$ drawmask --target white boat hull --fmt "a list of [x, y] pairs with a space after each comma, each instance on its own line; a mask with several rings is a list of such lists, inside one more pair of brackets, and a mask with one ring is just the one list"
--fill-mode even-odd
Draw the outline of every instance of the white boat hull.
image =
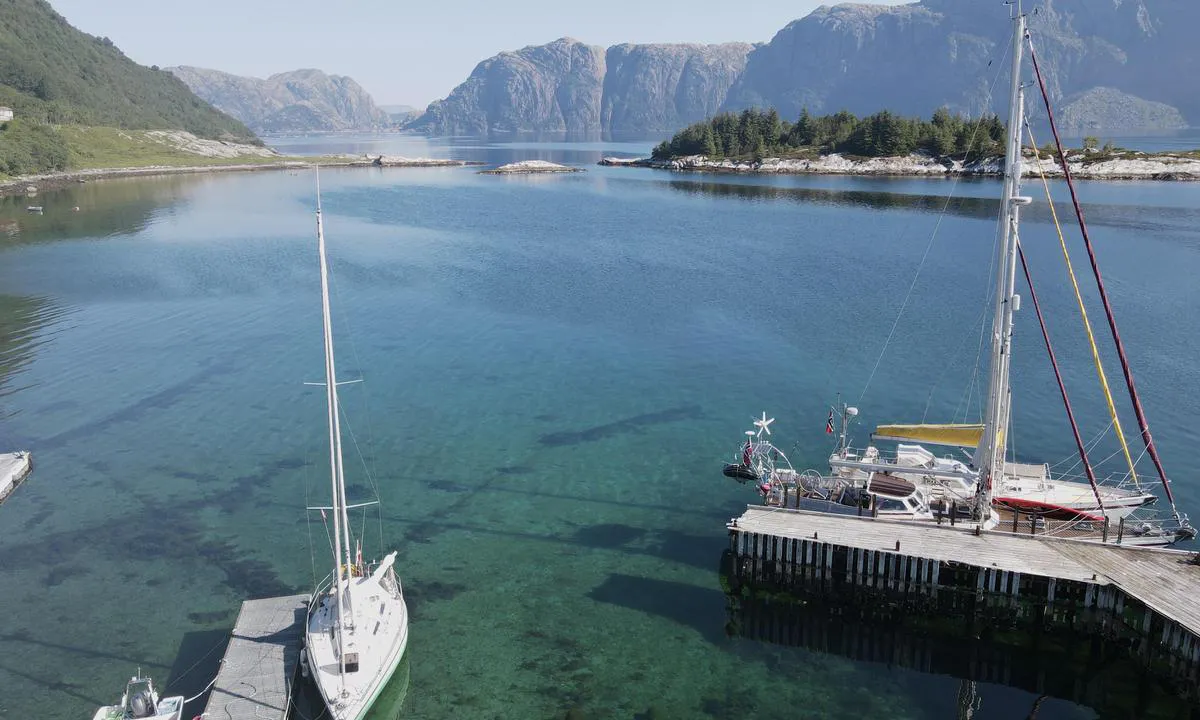
[[[976, 476], [967, 474], [966, 466], [959, 461], [937, 458], [920, 446], [908, 446], [893, 459], [869, 453], [861, 459], [834, 454], [830, 459], [831, 469], [835, 475], [864, 486], [874, 472], [884, 471], [930, 490], [932, 495], [948, 493], [961, 501], [971, 499], [975, 493]], [[1092, 514], [1102, 513], [1090, 483], [1051, 479], [1044, 465], [1006, 463], [1004, 479], [993, 488], [993, 501], [1000, 503], [1029, 503]], [[1101, 484], [1098, 489], [1104, 505], [1104, 515], [1115, 521], [1156, 500], [1154, 495], [1140, 490]]]
[[343, 582], [343, 596], [349, 595], [345, 617], [347, 628], [343, 636], [342, 648], [348, 661], [357, 658], [357, 668], [352, 664], [342, 672], [337, 634], [337, 596], [330, 591], [318, 592], [309, 608], [305, 649], [310, 672], [333, 720], [359, 720], [365, 716], [394, 673], [406, 649], [408, 629], [408, 611], [399, 587], [388, 565], [387, 573], [356, 577]]

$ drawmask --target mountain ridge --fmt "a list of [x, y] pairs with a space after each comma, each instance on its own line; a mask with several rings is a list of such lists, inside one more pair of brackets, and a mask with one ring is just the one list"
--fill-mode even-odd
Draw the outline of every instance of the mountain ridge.
[[[1006, 100], [994, 83], [1006, 65], [1011, 29], [1004, 9], [952, 0], [924, 0], [897, 6], [850, 3], [822, 7], [787, 24], [765, 43], [615, 45], [604, 50], [569, 38], [498, 54], [479, 63], [468, 79], [404, 128], [434, 134], [468, 134], [568, 132], [582, 136], [669, 133], [720, 111], [739, 111], [748, 107], [775, 107], [784, 118], [794, 119], [804, 107], [817, 114], [844, 109], [863, 115], [886, 108], [905, 115], [925, 117], [941, 106], [973, 116], [1002, 109]], [[1200, 3], [1187, 4], [1168, 0], [1125, 0], [1102, 3], [1091, 0], [1045, 0], [1028, 18], [1051, 99], [1064, 107], [1062, 128], [1069, 133], [1174, 129], [1200, 123], [1200, 58], [1193, 54], [1189, 28], [1200, 27]], [[528, 60], [564, 43], [605, 55], [584, 77], [574, 76], [587, 87], [585, 107], [573, 107], [556, 97], [555, 117], [577, 113], [577, 122], [570, 128], [541, 112], [546, 89], [563, 81], [565, 68], [547, 62], [531, 65]], [[1035, 118], [1045, 114], [1031, 97], [1030, 110]], [[598, 85], [600, 112], [594, 113]], [[689, 76], [680, 69], [697, 67]]]
[[340, 75], [332, 75], [315, 68], [303, 68], [274, 74], [264, 79], [237, 75], [218, 70], [188, 66], [176, 66], [165, 69], [183, 82], [196, 94], [219, 109], [240, 120], [258, 133], [366, 131], [378, 131], [392, 128], [393, 119], [374, 103], [370, 95], [352, 78]]

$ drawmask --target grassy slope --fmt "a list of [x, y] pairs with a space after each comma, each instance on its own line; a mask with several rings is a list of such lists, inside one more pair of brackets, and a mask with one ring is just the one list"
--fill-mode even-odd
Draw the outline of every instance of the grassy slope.
[[45, 122], [119, 127], [133, 129], [184, 129], [200, 137], [257, 142], [255, 137], [243, 124], [206, 104], [170, 73], [136, 64], [105, 38], [95, 38], [74, 28], [44, 0], [0, 0], [0, 105], [12, 106], [19, 116]]
[[231, 158], [202, 156], [184, 151], [149, 136], [143, 131], [101, 127], [65, 126], [59, 128], [69, 147], [71, 169], [120, 168], [155, 166], [188, 166], [273, 163], [286, 159], [279, 156], [266, 157], [250, 155]]
[[130, 167], [140, 165], [194, 165], [272, 161], [262, 158], [217, 159], [191, 154], [148, 139], [136, 130], [161, 129], [185, 130], [198, 137], [261, 145], [260, 141], [243, 124], [206, 104], [170, 73], [136, 64], [105, 38], [97, 38], [76, 30], [44, 0], [0, 0], [0, 105], [13, 108], [18, 120], [0, 126], [0, 177], [97, 167]]

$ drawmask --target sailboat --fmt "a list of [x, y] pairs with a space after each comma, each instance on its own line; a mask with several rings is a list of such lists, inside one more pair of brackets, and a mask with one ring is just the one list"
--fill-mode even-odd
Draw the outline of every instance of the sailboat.
[[[769, 421], [764, 413], [740, 450], [739, 461], [725, 465], [724, 474], [743, 482], [753, 480], [768, 504], [829, 512], [869, 514], [913, 521], [967, 520], [985, 531], [1010, 526], [1015, 533], [1023, 520], [1033, 534], [1136, 545], [1165, 545], [1196, 536], [1186, 518], [1173, 507], [1173, 522], [1145, 516], [1138, 511], [1158, 499], [1138, 483], [1130, 460], [1131, 485], [1099, 482], [1095, 477], [1063, 386], [1031, 281], [1030, 290], [1087, 478], [1087, 483], [1052, 476], [1049, 464], [1020, 463], [1007, 458], [1007, 432], [1011, 422], [1011, 386], [1010, 369], [1014, 320], [1022, 301], [1015, 288], [1018, 266], [1027, 272], [1019, 241], [1020, 210], [1033, 200], [1020, 194], [1022, 171], [1022, 130], [1025, 126], [1024, 93], [1020, 78], [1027, 37], [1025, 15], [1016, 7], [1013, 38], [1011, 87], [1001, 223], [998, 235], [987, 401], [981, 425], [880, 425], [874, 438], [899, 442], [894, 453], [884, 454], [874, 444], [859, 452], [848, 447], [847, 427], [859, 410], [842, 405], [839, 444], [829, 459], [830, 474], [794, 471], [785, 455], [769, 441]], [[921, 443], [973, 448], [974, 453], [964, 458], [938, 457]], [[1123, 365], [1150, 454], [1158, 462], [1127, 367]], [[1103, 373], [1098, 367], [1118, 432], [1119, 425]], [[833, 434], [834, 408], [825, 429]], [[1164, 488], [1170, 496], [1165, 474], [1160, 470]], [[1114, 323], [1114, 337], [1124, 363]]]
[[312, 596], [307, 615], [304, 662], [334, 720], [359, 720], [364, 717], [396, 671], [405, 652], [408, 635], [408, 612], [400, 582], [395, 573], [395, 550], [374, 566], [362, 562], [360, 544], [353, 559], [343, 467], [342, 444], [330, 306], [328, 271], [318, 178], [316, 221], [322, 303], [332, 499], [331, 507], [313, 508], [333, 515], [333, 570]]

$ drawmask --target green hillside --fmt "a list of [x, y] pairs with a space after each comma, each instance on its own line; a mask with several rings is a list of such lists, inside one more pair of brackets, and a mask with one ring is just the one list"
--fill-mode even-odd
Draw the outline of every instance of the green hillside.
[[256, 137], [245, 125], [207, 105], [170, 73], [139, 65], [128, 58], [106, 38], [96, 38], [74, 28], [44, 0], [0, 0], [0, 106], [12, 108], [17, 119], [0, 126], [0, 175], [65, 169], [70, 163], [69, 139], [54, 126], [102, 126], [129, 130], [150, 129], [185, 130], [202, 138], [260, 144]]
[[183, 129], [204, 138], [254, 141], [254, 136], [243, 124], [219, 112], [201, 100], [170, 73], [139, 65], [122, 54], [107, 38], [96, 38], [73, 28], [43, 0], [0, 0], [0, 104], [14, 109], [19, 116], [56, 124], [100, 125], [134, 129]]

